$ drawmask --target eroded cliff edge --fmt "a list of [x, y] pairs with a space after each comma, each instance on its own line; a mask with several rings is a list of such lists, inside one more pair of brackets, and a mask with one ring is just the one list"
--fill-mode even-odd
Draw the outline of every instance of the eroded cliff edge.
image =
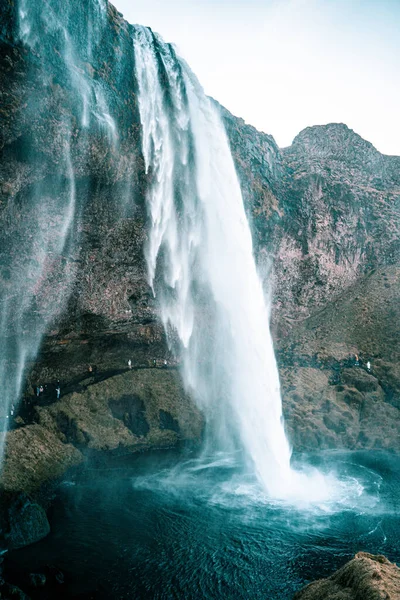
[[[95, 115], [90, 126], [83, 128], [77, 114], [73, 77], [64, 64], [59, 37], [50, 35], [34, 52], [18, 38], [16, 5], [10, 0], [1, 0], [0, 45], [1, 138], [0, 205], [2, 298], [9, 301], [16, 289], [12, 280], [19, 264], [34, 263], [35, 238], [48, 243], [58, 234], [61, 208], [71, 188], [63, 185], [62, 158], [65, 148], [66, 123], [73, 123], [70, 154], [76, 193], [76, 207], [70, 242], [60, 264], [49, 263], [37, 284], [31, 318], [43, 319], [56, 299], [62, 298], [47, 329], [37, 359], [29, 365], [23, 401], [8, 436], [3, 485], [9, 491], [36, 491], [46, 479], [56, 478], [93, 450], [133, 451], [154, 447], [169, 447], [185, 440], [200, 441], [202, 417], [182, 388], [178, 370], [180, 360], [169, 353], [147, 277], [143, 250], [147, 236], [145, 198], [148, 180], [143, 163], [131, 28], [108, 3], [95, 50], [88, 55], [88, 41], [82, 33], [88, 9], [75, 0], [59, 8], [59, 18], [68, 25], [72, 14], [78, 26], [70, 31], [78, 59], [75, 67], [93, 95], [102, 93], [118, 133], [118, 140]], [[284, 397], [284, 409], [294, 449], [384, 447], [399, 449], [400, 376], [398, 372], [400, 158], [384, 156], [343, 124], [306, 128], [288, 149], [279, 149], [271, 136], [261, 133], [221, 108], [252, 228], [256, 257], [267, 286], [273, 280], [273, 323]], [[32, 199], [40, 188], [43, 219], [38, 220]], [[5, 335], [12, 338], [16, 327], [11, 319]], [[35, 397], [37, 383], [47, 386], [42, 396]], [[56, 400], [56, 381], [61, 380], [62, 398]], [[371, 372], [366, 371], [367, 359], [371, 361]], [[362, 360], [355, 366], [355, 354]]]

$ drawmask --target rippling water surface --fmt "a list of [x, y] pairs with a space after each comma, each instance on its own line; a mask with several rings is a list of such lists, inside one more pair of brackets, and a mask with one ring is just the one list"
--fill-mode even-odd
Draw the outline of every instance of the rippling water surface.
[[400, 561], [400, 510], [400, 466], [398, 457], [381, 453], [329, 453], [306, 459], [337, 483], [330, 499], [312, 503], [293, 504], [270, 501], [253, 480], [244, 478], [235, 467], [235, 457], [222, 455], [209, 462], [198, 459], [179, 460], [175, 457], [141, 457], [105, 468], [89, 470], [73, 481], [66, 481], [61, 485], [58, 498], [51, 515], [52, 533], [47, 539], [29, 548], [14, 553], [13, 566], [36, 571], [44, 564], [55, 564], [66, 573], [65, 592], [68, 597], [91, 590], [93, 599], [238, 599], [288, 600], [307, 582], [330, 574], [359, 550], [385, 554], [393, 561]]

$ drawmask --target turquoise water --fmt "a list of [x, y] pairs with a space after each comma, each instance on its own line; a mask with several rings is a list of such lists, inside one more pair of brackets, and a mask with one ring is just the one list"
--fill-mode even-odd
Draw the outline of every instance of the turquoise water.
[[144, 456], [100, 468], [90, 469], [75, 479], [62, 483], [51, 516], [52, 533], [47, 539], [33, 546], [14, 553], [10, 558], [14, 570], [36, 571], [46, 564], [54, 564], [65, 573], [65, 581], [58, 597], [71, 598], [88, 591], [88, 598], [139, 599], [248, 599], [289, 600], [298, 589], [311, 580], [329, 575], [360, 550], [385, 554], [391, 560], [400, 561], [400, 510], [400, 465], [397, 456], [380, 453], [330, 453], [306, 459], [324, 472], [335, 473], [341, 492], [333, 499], [317, 504], [298, 506], [272, 501], [265, 497], [255, 482], [242, 476], [231, 457], [220, 456], [212, 463], [194, 459], [177, 460], [176, 456]]

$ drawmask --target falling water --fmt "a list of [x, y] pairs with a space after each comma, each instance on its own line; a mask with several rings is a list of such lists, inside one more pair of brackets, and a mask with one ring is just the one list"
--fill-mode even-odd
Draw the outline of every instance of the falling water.
[[244, 451], [247, 464], [271, 495], [286, 498], [299, 484], [299, 474], [292, 472], [290, 465], [291, 450], [284, 430], [279, 380], [269, 325], [269, 309], [255, 264], [250, 230], [246, 217], [240, 188], [226, 134], [216, 107], [204, 93], [195, 77], [186, 64], [176, 56], [174, 48], [148, 29], [136, 26], [135, 52], [146, 168], [151, 180], [148, 202], [151, 226], [147, 257], [150, 284], [159, 301], [162, 318], [171, 345], [182, 352], [184, 380], [204, 412], [207, 422], [207, 451]]
[[[146, 253], [150, 283], [157, 298], [170, 345], [182, 356], [184, 381], [207, 417], [206, 452], [240, 453], [264, 487], [274, 496], [286, 496], [299, 487], [299, 477], [290, 468], [290, 447], [284, 432], [278, 375], [269, 328], [269, 310], [254, 261], [251, 235], [227, 138], [217, 110], [185, 63], [176, 56], [174, 49], [146, 28], [138, 27], [134, 31], [134, 48], [143, 134], [143, 152], [150, 183], [148, 203], [151, 226]], [[101, 41], [103, 27], [107, 26], [107, 1], [87, 2], [84, 24], [78, 32], [73, 8], [64, 5], [62, 18], [53, 6], [53, 0], [47, 1], [45, 12], [36, 0], [19, 0], [20, 38], [41, 64], [43, 89], [54, 88], [53, 76], [59, 61], [48, 49], [56, 47], [62, 64], [63, 91], [69, 102], [68, 110], [60, 110], [56, 133], [60, 152], [50, 177], [39, 160], [27, 197], [10, 199], [2, 216], [6, 225], [0, 246], [8, 263], [7, 283], [0, 296], [0, 384], [3, 394], [2, 417], [6, 427], [11, 408], [19, 398], [27, 364], [38, 352], [43, 335], [68, 298], [75, 273], [74, 261], [69, 259], [77, 249], [76, 231], [77, 183], [75, 179], [77, 146], [92, 126], [102, 130], [116, 151], [119, 139], [117, 127], [109, 109], [106, 90], [100, 78], [92, 77], [90, 64]], [[30, 167], [35, 172], [35, 160], [31, 156]], [[4, 434], [0, 450], [3, 456]]]
[[25, 176], [30, 184], [25, 188], [29, 191], [18, 192], [10, 197], [1, 215], [2, 225], [0, 244], [4, 284], [0, 291], [0, 387], [2, 394], [0, 413], [1, 438], [0, 443], [0, 461], [4, 453], [5, 435], [21, 394], [26, 368], [38, 353], [43, 336], [56, 315], [60, 312], [68, 299], [75, 273], [77, 188], [73, 152], [77, 139], [81, 142], [92, 123], [103, 131], [115, 149], [118, 139], [117, 128], [110, 114], [102, 84], [84, 71], [82, 47], [86, 48], [86, 60], [90, 63], [94, 46], [99, 45], [103, 29], [107, 24], [107, 0], [98, 0], [87, 5], [83, 40], [76, 33], [76, 16], [72, 8], [66, 7], [61, 18], [58, 3], [50, 0], [45, 9], [35, 0], [20, 0], [18, 5], [19, 13], [19, 39], [35, 56], [36, 67], [40, 63], [40, 82], [45, 97], [36, 97], [32, 92], [27, 110], [31, 112], [33, 121], [41, 110], [49, 89], [54, 90], [55, 63], [62, 65], [62, 86], [68, 109], [53, 108], [52, 120], [56, 125], [52, 144], [60, 150], [52, 165], [48, 158], [40, 161], [29, 150], [30, 141], [24, 140], [27, 172]]

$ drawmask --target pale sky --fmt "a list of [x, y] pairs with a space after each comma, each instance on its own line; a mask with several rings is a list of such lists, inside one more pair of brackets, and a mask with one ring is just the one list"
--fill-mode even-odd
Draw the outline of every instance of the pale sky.
[[173, 42], [199, 79], [206, 91], [233, 113], [259, 129], [273, 135], [280, 147], [290, 145], [296, 134], [307, 126], [335, 122], [343, 122], [373, 144], [383, 153], [400, 155], [400, 0], [111, 0], [130, 23], [146, 25], [162, 35], [166, 41]]

